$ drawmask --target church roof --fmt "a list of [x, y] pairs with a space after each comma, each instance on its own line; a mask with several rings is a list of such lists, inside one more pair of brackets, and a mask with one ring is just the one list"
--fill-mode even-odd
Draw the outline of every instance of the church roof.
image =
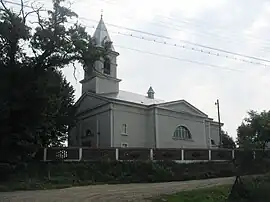
[[[105, 42], [112, 42], [111, 40], [108, 32], [102, 17], [101, 15], [101, 18], [95, 31], [93, 37], [95, 40], [97, 46], [103, 47]], [[114, 51], [116, 50], [114, 48], [112, 44], [111, 46], [111, 50]]]
[[166, 102], [163, 100], [157, 99], [153, 99], [149, 98], [145, 95], [138, 94], [126, 91], [124, 91], [120, 90], [119, 93], [114, 93], [102, 94], [103, 97], [119, 100], [124, 101], [131, 102], [133, 103], [147, 105], [160, 104]]

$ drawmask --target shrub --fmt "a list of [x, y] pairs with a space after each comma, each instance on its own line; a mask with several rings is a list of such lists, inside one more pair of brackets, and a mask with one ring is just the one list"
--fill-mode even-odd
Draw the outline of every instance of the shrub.
[[235, 194], [232, 197], [230, 202], [255, 202], [253, 201], [260, 202], [266, 202], [270, 201], [270, 191], [269, 193], [270, 187], [270, 175], [265, 175], [267, 176], [255, 177], [257, 178], [247, 179], [243, 180], [243, 183], [238, 185], [239, 186], [236, 190]]
[[[7, 176], [4, 178], [2, 177], [0, 183], [0, 189], [4, 190], [3, 185], [11, 186], [13, 190], [18, 184], [17, 189], [34, 189], [58, 187], [78, 185], [105, 183], [117, 183], [160, 182], [176, 181], [211, 178], [218, 177], [226, 177], [235, 175], [235, 170], [233, 164], [230, 162], [211, 162], [180, 164], [173, 161], [159, 161], [155, 162], [147, 161], [109, 161], [87, 162], [34, 162], [26, 164], [14, 165], [7, 166], [2, 170], [0, 166], [1, 176]], [[259, 173], [264, 169], [262, 167], [256, 166], [256, 171], [254, 168], [250, 174]], [[255, 164], [250, 165], [255, 166]]]

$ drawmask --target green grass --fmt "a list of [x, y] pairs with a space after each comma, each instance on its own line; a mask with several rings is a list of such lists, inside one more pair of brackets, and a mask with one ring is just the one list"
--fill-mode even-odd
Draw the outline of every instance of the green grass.
[[152, 200], [155, 202], [225, 202], [228, 196], [231, 186], [232, 185], [222, 185], [224, 186], [219, 186], [208, 188], [203, 188], [195, 190], [189, 191], [185, 191], [175, 194], [167, 196], [164, 196], [158, 199]]

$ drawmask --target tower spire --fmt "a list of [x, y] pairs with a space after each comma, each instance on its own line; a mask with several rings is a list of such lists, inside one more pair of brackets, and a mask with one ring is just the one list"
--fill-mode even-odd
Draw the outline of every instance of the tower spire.
[[[101, 18], [95, 31], [93, 35], [94, 40], [95, 38], [96, 45], [100, 47], [104, 47], [105, 43], [108, 42], [112, 43], [112, 40], [111, 40], [107, 29], [103, 20], [103, 11], [102, 9]], [[112, 44], [111, 43], [111, 47], [110, 47], [112, 51], [116, 51], [115, 50]]]
[[154, 99], [154, 95], [155, 93], [152, 87], [151, 85], [147, 93], [148, 94], [148, 98], [153, 99]]

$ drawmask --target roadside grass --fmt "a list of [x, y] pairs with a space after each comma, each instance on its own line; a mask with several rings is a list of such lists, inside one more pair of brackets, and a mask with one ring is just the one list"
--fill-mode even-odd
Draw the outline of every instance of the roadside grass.
[[155, 202], [225, 202], [228, 196], [230, 189], [232, 185], [221, 185], [223, 186], [218, 186], [207, 188], [202, 188], [194, 190], [186, 191], [181, 192], [176, 194], [164, 196], [161, 196], [160, 198], [152, 200]]

